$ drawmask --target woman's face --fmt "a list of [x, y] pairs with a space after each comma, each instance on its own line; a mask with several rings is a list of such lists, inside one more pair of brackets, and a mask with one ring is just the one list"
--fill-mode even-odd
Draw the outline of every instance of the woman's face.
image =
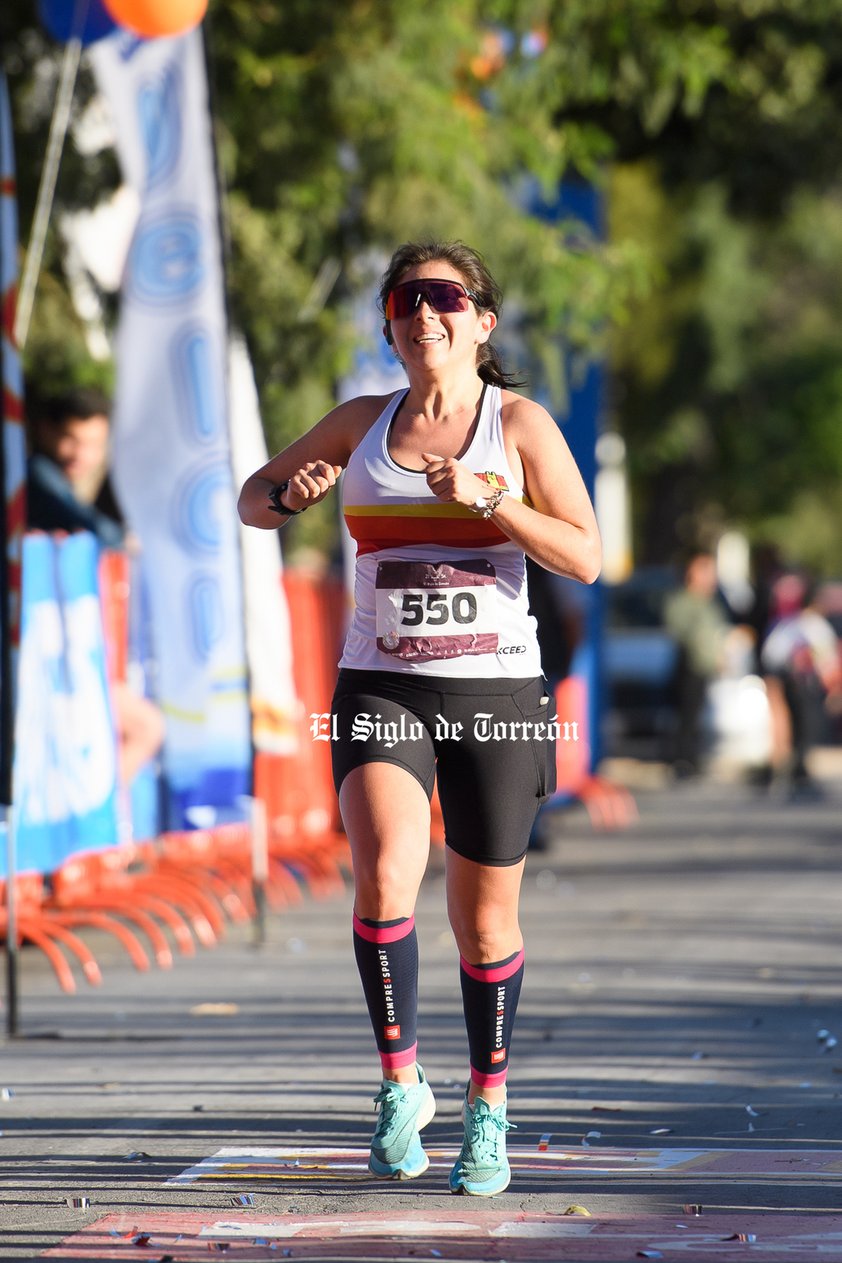
[[[396, 350], [409, 372], [414, 367], [426, 371], [464, 363], [472, 368], [476, 366], [477, 347], [487, 340], [496, 324], [494, 312], [478, 312], [472, 301], [464, 312], [437, 312], [423, 296], [412, 314], [391, 320], [391, 330]], [[400, 276], [400, 283], [413, 280], [432, 279], [453, 280], [469, 288], [469, 284], [456, 268], [444, 261], [432, 261], [413, 266]]]

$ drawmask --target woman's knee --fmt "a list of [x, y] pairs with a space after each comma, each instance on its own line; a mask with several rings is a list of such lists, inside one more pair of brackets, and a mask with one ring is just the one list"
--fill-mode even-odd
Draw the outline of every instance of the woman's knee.
[[353, 863], [355, 896], [355, 908], [357, 915], [378, 920], [387, 920], [410, 915], [414, 909], [422, 873], [414, 866], [410, 867], [395, 857], [377, 855], [361, 857], [355, 850]]
[[472, 964], [488, 964], [504, 959], [521, 946], [522, 938], [516, 912], [511, 916], [478, 915], [472, 918], [458, 911], [450, 910], [450, 923], [460, 955]]
[[523, 861], [516, 866], [489, 867], [475, 864], [457, 855], [447, 854], [447, 908], [449, 921], [461, 955], [471, 963], [482, 964], [504, 959], [521, 946], [519, 919], [519, 900]]

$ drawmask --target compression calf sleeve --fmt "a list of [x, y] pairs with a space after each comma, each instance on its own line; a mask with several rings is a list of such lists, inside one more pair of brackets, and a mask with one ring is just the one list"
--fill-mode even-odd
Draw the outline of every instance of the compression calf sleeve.
[[414, 917], [382, 922], [358, 918], [355, 913], [353, 920], [353, 940], [356, 960], [383, 1070], [392, 1070], [415, 1063], [417, 1045], [416, 1031], [418, 980], [418, 951]]
[[480, 1087], [497, 1087], [504, 1083], [507, 1075], [509, 1047], [524, 973], [524, 952], [522, 948], [504, 961], [481, 965], [473, 965], [460, 956], [460, 977], [471, 1064], [471, 1078]]

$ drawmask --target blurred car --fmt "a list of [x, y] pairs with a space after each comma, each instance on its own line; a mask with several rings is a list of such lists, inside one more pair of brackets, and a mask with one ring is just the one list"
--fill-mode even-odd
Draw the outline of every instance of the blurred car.
[[677, 572], [671, 567], [646, 567], [637, 571], [625, 582], [605, 587], [604, 624], [602, 664], [606, 693], [606, 706], [603, 734], [606, 755], [668, 760], [671, 740], [675, 730], [676, 710], [673, 685], [678, 659], [678, 646], [664, 625], [664, 607], [667, 597], [680, 584]]
[[[603, 731], [605, 754], [610, 755], [671, 762], [678, 717], [674, 684], [679, 656], [679, 646], [664, 625], [664, 609], [668, 596], [680, 586], [680, 575], [672, 567], [643, 567], [621, 584], [606, 587], [603, 656], [606, 703]], [[710, 683], [703, 720], [707, 756], [743, 768], [760, 767], [769, 760], [770, 730], [768, 703], [762, 680], [752, 672], [752, 639], [736, 627], [728, 644], [722, 675]]]

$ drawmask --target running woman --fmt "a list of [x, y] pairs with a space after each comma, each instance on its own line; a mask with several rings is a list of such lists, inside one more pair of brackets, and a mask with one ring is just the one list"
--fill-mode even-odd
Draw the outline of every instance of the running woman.
[[530, 833], [539, 806], [554, 789], [554, 707], [542, 679], [535, 623], [528, 610], [524, 554], [552, 572], [590, 583], [599, 573], [601, 543], [584, 483], [556, 423], [542, 407], [515, 392], [490, 339], [500, 311], [500, 292], [479, 254], [462, 243], [410, 243], [398, 249], [380, 283], [384, 335], [405, 368], [409, 387], [386, 397], [359, 397], [340, 405], [248, 479], [240, 496], [240, 518], [249, 525], [271, 529], [329, 496], [343, 468], [342, 495], [345, 520], [357, 547], [354, 614], [344, 645], [334, 703], [333, 772], [353, 859], [355, 894], [352, 941], [382, 1067], [378, 1122], [371, 1144], [370, 1171], [382, 1178], [412, 1179], [430, 1165], [419, 1134], [436, 1112], [433, 1094], [416, 1057], [418, 956], [413, 909], [429, 855], [431, 794], [436, 780], [445, 827], [447, 908], [458, 951], [470, 1066], [464, 1109], [464, 1143], [448, 1180], [452, 1192], [493, 1197], [511, 1180], [506, 1151], [506, 1082], [510, 1044], [524, 968], [524, 948], [518, 917], [519, 894]]

